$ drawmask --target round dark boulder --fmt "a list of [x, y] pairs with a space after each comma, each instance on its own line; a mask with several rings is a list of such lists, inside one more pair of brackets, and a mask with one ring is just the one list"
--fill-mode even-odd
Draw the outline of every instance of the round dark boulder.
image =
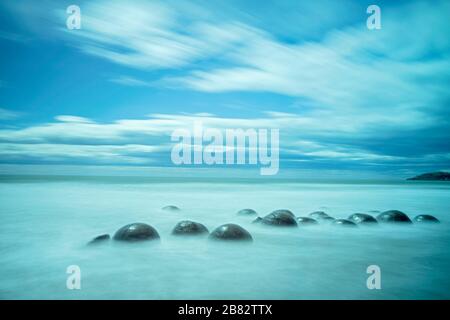
[[331, 223], [335, 221], [336, 219], [330, 216], [326, 216], [322, 218], [317, 219], [322, 223]]
[[412, 222], [408, 216], [404, 213], [400, 211], [396, 210], [390, 210], [388, 211], [382, 212], [381, 214], [377, 216], [377, 220], [380, 222], [389, 223], [412, 223]]
[[243, 209], [239, 211], [238, 210], [237, 214], [242, 216], [246, 216], [257, 215], [257, 212], [255, 210], [251, 209]]
[[431, 215], [419, 215], [414, 218], [415, 223], [416, 222], [423, 223], [440, 223], [440, 221], [435, 217]]
[[349, 220], [357, 224], [376, 224], [378, 223], [376, 219], [372, 216], [368, 214], [360, 213], [356, 213], [351, 215], [350, 215], [348, 219]]
[[215, 240], [224, 240], [245, 241], [253, 241], [251, 234], [246, 230], [240, 226], [235, 224], [225, 224], [223, 225], [218, 227], [210, 234], [209, 238]]
[[297, 223], [294, 215], [288, 210], [276, 210], [269, 214], [264, 217], [261, 222], [264, 224], [268, 225], [277, 226], [297, 226]]
[[179, 210], [181, 209], [176, 206], [172, 205], [168, 205], [168, 206], [163, 207], [162, 210], [167, 211], [181, 211]]
[[316, 211], [311, 213], [310, 212], [309, 217], [316, 219], [321, 219], [329, 216], [329, 215], [322, 211]]
[[114, 235], [113, 239], [120, 241], [126, 241], [133, 242], [138, 241], [153, 240], [160, 239], [158, 232], [151, 226], [144, 223], [133, 223], [125, 226], [119, 229]]
[[352, 227], [357, 227], [356, 223], [353, 222], [349, 220], [345, 219], [337, 219], [332, 222], [333, 227], [334, 226]]
[[180, 222], [176, 225], [172, 231], [173, 236], [174, 235], [201, 235], [207, 234], [210, 232], [208, 230], [203, 224], [192, 221], [186, 220]]
[[271, 213], [278, 214], [285, 214], [289, 215], [293, 218], [295, 218], [295, 216], [290, 210], [286, 209], [278, 209], [280, 210], [276, 210]]
[[255, 224], [256, 223], [261, 223], [263, 219], [264, 218], [258, 217], [256, 219], [251, 222]]
[[297, 222], [299, 226], [307, 226], [316, 225], [318, 224], [317, 220], [314, 219], [309, 217], [297, 217]]
[[108, 234], [102, 234], [104, 235], [100, 235], [94, 238], [89, 242], [88, 241], [88, 245], [95, 245], [103, 243], [110, 240], [110, 235]]

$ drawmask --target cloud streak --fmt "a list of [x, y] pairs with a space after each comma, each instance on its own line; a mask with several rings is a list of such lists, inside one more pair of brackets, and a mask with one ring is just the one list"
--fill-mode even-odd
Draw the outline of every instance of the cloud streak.
[[[136, 1], [130, 4], [117, 1], [87, 3], [83, 8], [83, 28], [75, 33], [62, 29], [68, 38], [74, 41], [85, 53], [104, 58], [115, 63], [141, 69], [172, 69], [186, 66], [196, 61], [209, 58], [245, 41], [248, 37], [253, 35], [250, 27], [233, 23], [213, 24], [203, 20], [202, 15], [197, 13], [202, 10], [198, 5], [181, 2], [172, 7], [161, 2], [150, 2]], [[185, 16], [191, 14], [190, 19], [185, 19]]]
[[110, 79], [109, 81], [122, 85], [132, 87], [151, 87], [155, 85], [149, 82], [137, 79], [133, 77], [125, 76], [121, 76], [119, 77]]
[[[196, 5], [183, 2], [179, 5], [170, 5], [159, 2], [146, 3], [136, 2], [133, 6], [115, 2], [88, 4], [83, 11], [84, 26], [81, 32], [71, 33], [70, 38], [86, 52], [120, 64], [142, 69], [176, 69], [181, 71], [179, 76], [164, 76], [159, 82], [161, 86], [188, 88], [192, 90], [211, 93], [243, 91], [258, 92], [269, 92], [306, 99], [314, 105], [314, 111], [308, 115], [315, 122], [324, 117], [340, 119], [341, 124], [334, 120], [334, 125], [345, 126], [348, 118], [364, 127], [369, 123], [402, 130], [427, 128], [433, 124], [447, 126], [449, 113], [447, 106], [450, 96], [447, 86], [450, 75], [450, 43], [445, 33], [433, 30], [450, 30], [450, 23], [445, 13], [450, 10], [448, 2], [440, 1], [432, 4], [420, 1], [383, 11], [383, 29], [379, 31], [370, 31], [366, 29], [363, 18], [360, 24], [337, 30], [332, 29], [319, 40], [290, 44], [279, 40], [269, 32], [228, 17], [213, 22], [215, 15]], [[123, 76], [110, 81], [127, 86], [150, 86], [156, 83]], [[198, 68], [198, 62], [204, 60], [221, 62], [209, 66]], [[415, 26], [413, 33], [410, 26]]]
[[[304, 18], [282, 21], [269, 12], [263, 16], [242, 4], [232, 10], [223, 3], [202, 5], [195, 1], [169, 1], [143, 2], [98, 1], [82, 3], [82, 29], [75, 32], [65, 29], [60, 21], [52, 28], [66, 43], [79, 49], [82, 53], [105, 60], [115, 68], [105, 77], [112, 83], [129, 87], [146, 88], [145, 93], [168, 90], [175, 95], [188, 93], [194, 100], [233, 93], [248, 107], [245, 111], [237, 108], [237, 114], [218, 117], [220, 105], [193, 112], [187, 106], [185, 114], [153, 114], [144, 119], [126, 118], [106, 122], [75, 116], [76, 112], [57, 116], [53, 121], [0, 130], [0, 153], [5, 161], [36, 159], [44, 161], [86, 161], [118, 164], [153, 163], [163, 165], [169, 164], [169, 136], [174, 129], [192, 128], [194, 121], [201, 121], [206, 128], [280, 128], [282, 164], [305, 163], [333, 166], [347, 165], [370, 166], [449, 166], [450, 117], [448, 84], [450, 80], [450, 22], [446, 13], [450, 11], [450, 4], [445, 1], [414, 1], [382, 7], [382, 30], [370, 31], [365, 27], [366, 10], [351, 0], [337, 6], [328, 1], [317, 4], [295, 3], [289, 7], [300, 7], [314, 13], [313, 19], [304, 13], [287, 12], [286, 16]], [[262, 110], [257, 95], [265, 97], [270, 94], [295, 99], [295, 106], [280, 105], [278, 109]], [[14, 119], [14, 113], [0, 108], [0, 120]], [[244, 94], [253, 95], [254, 104], [240, 99]], [[321, 12], [347, 13], [342, 19]], [[58, 20], [66, 19], [66, 12], [58, 12]]]
[[[21, 116], [22, 114], [18, 112], [2, 108], [0, 108], [0, 120], [12, 120], [17, 118]], [[1, 82], [0, 84], [1, 86]]]
[[280, 152], [282, 165], [298, 162], [314, 164], [325, 163], [332, 168], [337, 162], [364, 166], [370, 166], [391, 163], [442, 163], [449, 160], [449, 153], [437, 150], [414, 157], [386, 152], [381, 152], [373, 148], [367, 148], [364, 138], [353, 138], [344, 143], [349, 135], [357, 129], [360, 137], [370, 137], [374, 140], [376, 133], [369, 126], [364, 129], [357, 128], [351, 124], [330, 130], [326, 130], [333, 123], [325, 121], [318, 121], [293, 114], [273, 112], [268, 112], [266, 117], [254, 118], [225, 118], [207, 114], [194, 115], [154, 114], [147, 119], [123, 119], [108, 123], [99, 123], [90, 119], [74, 116], [57, 116], [54, 122], [17, 129], [8, 129], [0, 130], [0, 154], [3, 162], [26, 161], [32, 159], [43, 163], [73, 161], [81, 163], [104, 164], [115, 165], [119, 164], [134, 165], [150, 164], [155, 165], [170, 165], [170, 152], [173, 145], [169, 138], [173, 131], [182, 128], [191, 130], [196, 122], [201, 122], [204, 128], [229, 129], [245, 129], [272, 128], [281, 130]]

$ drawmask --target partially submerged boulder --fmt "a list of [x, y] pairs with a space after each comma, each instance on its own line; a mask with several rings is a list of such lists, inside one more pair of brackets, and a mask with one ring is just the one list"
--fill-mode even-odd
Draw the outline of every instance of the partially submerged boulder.
[[260, 223], [264, 220], [262, 219], [264, 218], [258, 217], [256, 219], [252, 221], [253, 224]]
[[312, 218], [308, 217], [297, 217], [297, 222], [299, 226], [306, 226], [317, 225], [318, 223], [318, 221]]
[[103, 234], [93, 238], [89, 243], [88, 241], [88, 245], [97, 245], [103, 243], [104, 243], [110, 240], [110, 235], [108, 234]]
[[323, 211], [315, 211], [311, 213], [310, 212], [309, 217], [316, 219], [321, 219], [329, 216], [328, 214]]
[[408, 216], [404, 213], [400, 211], [396, 210], [390, 210], [383, 212], [377, 216], [377, 220], [380, 222], [387, 223], [408, 223], [408, 224], [412, 223], [412, 222]]
[[330, 216], [325, 216], [327, 217], [320, 218], [317, 220], [321, 222], [319, 223], [333, 223], [336, 219]]
[[243, 216], [250, 216], [257, 215], [257, 212], [255, 210], [251, 209], [243, 209], [239, 211], [238, 210], [237, 214]]
[[174, 228], [172, 231], [173, 236], [174, 235], [204, 235], [209, 233], [208, 229], [202, 224], [197, 222], [186, 220], [183, 221], [180, 221]]
[[440, 221], [435, 217], [434, 216], [425, 214], [426, 215], [419, 215], [414, 218], [414, 221], [420, 223], [440, 223]]
[[165, 211], [178, 211], [182, 210], [178, 207], [174, 205], [170, 205], [163, 207], [162, 210]]
[[292, 213], [293, 212], [287, 209], [279, 209], [274, 211], [271, 213], [278, 214], [285, 214], [289, 215], [294, 218], [295, 218], [295, 215]]
[[332, 222], [333, 227], [334, 226], [351, 227], [357, 227], [356, 223], [353, 222], [349, 220], [345, 219], [337, 219]]
[[266, 225], [279, 226], [297, 226], [297, 222], [295, 217], [291, 211], [287, 210], [276, 210], [269, 214], [264, 217], [261, 222]]
[[219, 240], [248, 241], [253, 241], [251, 234], [246, 230], [240, 226], [235, 224], [229, 223], [231, 224], [225, 224], [218, 227], [210, 234], [209, 238], [215, 240]]
[[372, 216], [368, 214], [360, 213], [354, 213], [348, 217], [348, 221], [349, 220], [357, 224], [376, 224], [378, 223], [376, 219]]
[[156, 229], [149, 225], [144, 223], [133, 223], [125, 226], [119, 229], [114, 235], [113, 239], [119, 241], [123, 241], [132, 242], [143, 241], [154, 240], [161, 239]]

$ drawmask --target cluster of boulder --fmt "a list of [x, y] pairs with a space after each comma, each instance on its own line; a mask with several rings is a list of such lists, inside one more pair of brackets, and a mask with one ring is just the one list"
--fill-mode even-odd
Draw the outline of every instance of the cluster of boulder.
[[[346, 219], [337, 219], [322, 211], [316, 211], [311, 213], [306, 217], [296, 217], [291, 211], [283, 209], [284, 210], [277, 210], [262, 218], [260, 217], [256, 218], [252, 223], [260, 223], [268, 225], [285, 226], [307, 226], [328, 223], [335, 226], [357, 227], [357, 225], [366, 225], [382, 223], [413, 223], [409, 217], [403, 212], [396, 210], [391, 210], [380, 213], [376, 218], [369, 214], [363, 213], [356, 213], [352, 214]], [[419, 215], [414, 218], [414, 222], [423, 223], [437, 223], [441, 222], [435, 217], [430, 215]]]
[[[363, 213], [356, 213], [352, 214], [346, 219], [336, 219], [321, 211], [316, 211], [311, 213], [306, 217], [296, 217], [290, 210], [284, 209], [276, 210], [265, 216], [256, 218], [252, 223], [280, 227], [295, 227], [312, 226], [322, 224], [327, 224], [335, 226], [356, 228], [359, 225], [375, 225], [381, 223], [413, 224], [413, 221], [404, 213], [397, 210], [391, 210], [380, 213], [376, 218], [369, 214]], [[172, 231], [172, 235], [177, 236], [207, 236], [213, 240], [253, 241], [251, 234], [239, 225], [231, 223], [219, 226], [210, 233], [206, 226], [198, 222], [187, 220], [183, 220], [175, 225]], [[132, 242], [154, 240], [159, 240], [160, 236], [156, 229], [149, 225], [144, 223], [134, 223], [123, 226], [114, 234], [113, 239], [117, 241]], [[429, 215], [418, 215], [413, 220], [417, 223], [438, 223], [440, 222], [436, 217]], [[103, 234], [92, 239], [88, 244], [99, 244], [110, 240], [110, 234]], [[243, 209], [236, 213], [240, 216], [257, 216], [257, 212], [252, 209]], [[180, 209], [175, 206], [166, 206], [161, 210], [170, 211], [179, 211]]]

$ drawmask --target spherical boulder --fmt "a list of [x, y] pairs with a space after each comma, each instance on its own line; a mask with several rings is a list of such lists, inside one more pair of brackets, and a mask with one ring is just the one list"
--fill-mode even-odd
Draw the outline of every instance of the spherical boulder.
[[348, 217], [348, 221], [349, 220], [357, 224], [376, 224], [378, 223], [376, 219], [372, 216], [368, 214], [360, 213], [354, 213]]
[[357, 227], [356, 223], [353, 222], [349, 220], [345, 219], [337, 219], [332, 222], [333, 227], [334, 226], [351, 227]]
[[326, 217], [318, 218], [318, 222], [319, 221], [322, 223], [333, 223], [336, 219], [330, 216], [324, 216]]
[[263, 218], [259, 217], [256, 218], [256, 219], [252, 221], [253, 224], [260, 223], [262, 222]]
[[309, 217], [297, 217], [297, 222], [299, 226], [309, 226], [316, 225], [318, 224], [317, 220], [314, 219]]
[[213, 240], [244, 241], [254, 241], [250, 233], [239, 225], [233, 224], [225, 224], [218, 227], [209, 235], [209, 238]]
[[178, 206], [171, 205], [169, 205], [162, 208], [163, 211], [180, 211], [180, 208], [176, 207]]
[[95, 245], [100, 244], [106, 242], [110, 240], [110, 235], [108, 234], [103, 234], [93, 238], [89, 243], [88, 241], [88, 245]]
[[400, 211], [396, 210], [390, 210], [388, 211], [382, 212], [381, 214], [377, 216], [377, 220], [380, 222], [387, 223], [408, 223], [408, 224], [412, 223], [412, 222], [408, 216], [404, 213]]
[[142, 241], [155, 240], [160, 239], [158, 232], [151, 226], [147, 224], [143, 223], [133, 223], [125, 226], [119, 229], [114, 235], [113, 239], [119, 241], [126, 241], [131, 242]]
[[209, 233], [208, 229], [202, 224], [197, 222], [186, 220], [185, 220], [178, 223], [177, 224], [172, 231], [173, 236], [174, 235], [204, 235]]
[[268, 225], [277, 226], [293, 226], [293, 227], [297, 226], [297, 222], [294, 215], [288, 210], [276, 210], [269, 214], [264, 217], [261, 222], [264, 224]]
[[316, 219], [319, 219], [324, 218], [329, 216], [328, 214], [322, 211], [316, 211], [311, 213], [310, 212], [309, 217]]
[[295, 218], [295, 216], [290, 210], [286, 209], [279, 209], [274, 211], [271, 213], [278, 214], [285, 214], [289, 215], [294, 218]]
[[419, 215], [414, 218], [414, 221], [420, 223], [440, 223], [440, 221], [435, 217], [431, 215], [426, 215], [427, 214], [423, 215]]
[[237, 215], [244, 216], [250, 216], [257, 215], [257, 212], [255, 210], [251, 209], [243, 209], [239, 211], [238, 210]]

